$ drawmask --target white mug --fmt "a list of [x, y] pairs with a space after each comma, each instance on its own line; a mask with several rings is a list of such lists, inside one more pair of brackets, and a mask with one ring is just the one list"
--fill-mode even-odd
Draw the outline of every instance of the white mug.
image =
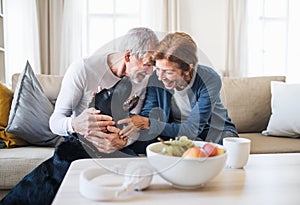
[[229, 137], [223, 139], [223, 145], [226, 149], [227, 155], [227, 159], [226, 163], [228, 167], [233, 168], [243, 168], [247, 163], [249, 157], [250, 151], [250, 146], [251, 140], [245, 138]]

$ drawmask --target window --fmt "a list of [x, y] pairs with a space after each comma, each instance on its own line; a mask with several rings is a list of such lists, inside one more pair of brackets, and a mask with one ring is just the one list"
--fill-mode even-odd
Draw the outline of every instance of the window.
[[277, 75], [285, 75], [288, 82], [300, 82], [300, 63], [299, 59], [300, 47], [300, 15], [299, 11], [300, 7], [300, 0], [247, 0], [248, 23], [247, 27], [248, 31], [247, 33], [248, 41], [248, 76]]
[[261, 75], [286, 75], [287, 69], [288, 44], [289, 6], [289, 0], [250, 0], [248, 3], [248, 60], [248, 76]]
[[120, 0], [87, 0], [87, 20], [86, 27], [87, 25], [86, 44], [86, 54], [90, 54], [98, 48], [110, 41], [125, 34], [130, 28], [140, 26], [140, 0], [126, 0], [128, 1]]
[[39, 52], [39, 41], [36, 39], [39, 39], [38, 30], [38, 22], [36, 10], [36, 0], [29, 0], [25, 1], [19, 0], [7, 0], [3, 2], [4, 21], [5, 41], [4, 43], [5, 47], [5, 82], [11, 87], [11, 76], [15, 73], [20, 73], [25, 67], [27, 59], [36, 73], [39, 73], [38, 69], [40, 64]]

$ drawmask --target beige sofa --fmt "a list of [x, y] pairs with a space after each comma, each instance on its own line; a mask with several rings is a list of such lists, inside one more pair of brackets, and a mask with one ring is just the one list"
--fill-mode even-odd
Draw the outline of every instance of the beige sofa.
[[230, 117], [235, 124], [240, 136], [251, 139], [251, 153], [277, 153], [300, 152], [300, 138], [275, 137], [262, 135], [261, 132], [266, 129], [271, 115], [271, 98], [270, 81], [285, 81], [285, 77], [281, 76], [276, 76], [272, 77], [263, 77], [241, 78], [222, 78], [223, 85], [221, 95], [223, 101], [228, 110]]
[[[229, 114], [238, 129], [240, 137], [243, 137], [251, 139], [251, 153], [273, 153], [296, 152], [300, 152], [300, 139], [294, 139], [290, 138], [265, 136], [260, 133], [265, 129], [266, 129], [271, 112], [271, 108], [270, 103], [271, 99], [270, 88], [270, 80], [285, 81], [285, 77], [257, 77], [255, 78], [222, 78], [223, 86], [221, 94], [222, 99], [225, 105], [228, 109]], [[27, 146], [29, 147], [24, 147], [8, 149], [0, 149], [0, 198], [6, 193], [22, 178], [39, 164], [53, 154], [54, 148]], [[38, 78], [47, 96], [51, 100], [55, 100], [58, 94], [61, 83], [62, 77], [58, 76], [42, 75], [37, 75]], [[17, 75], [13, 75], [13, 87], [15, 86], [17, 79]]]

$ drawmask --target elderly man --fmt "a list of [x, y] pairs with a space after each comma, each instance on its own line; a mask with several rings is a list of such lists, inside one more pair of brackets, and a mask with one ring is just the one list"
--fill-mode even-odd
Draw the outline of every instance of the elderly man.
[[130, 30], [127, 34], [112, 45], [115, 50], [107, 53], [100, 51], [87, 58], [82, 59], [70, 65], [64, 77], [59, 95], [56, 104], [54, 112], [50, 119], [50, 128], [54, 133], [65, 136], [65, 140], [57, 147], [53, 157], [44, 162], [29, 174], [23, 178], [5, 198], [1, 202], [1, 204], [51, 204], [54, 197], [71, 162], [77, 159], [87, 158], [100, 156], [103, 157], [117, 157], [124, 156], [117, 150], [122, 150], [129, 156], [136, 156], [134, 150], [126, 149], [128, 145], [134, 143], [134, 141], [120, 138], [119, 133], [120, 129], [114, 126], [113, 116], [103, 115], [101, 111], [94, 108], [88, 108], [88, 104], [94, 92], [98, 87], [105, 88], [111, 88], [125, 76], [131, 77], [132, 89], [131, 93], [140, 95], [138, 104], [133, 112], [139, 113], [141, 108], [145, 93], [145, 89], [148, 79], [148, 74], [152, 74], [152, 66], [149, 56], [158, 44], [158, 39], [154, 32], [147, 28], [135, 28]]

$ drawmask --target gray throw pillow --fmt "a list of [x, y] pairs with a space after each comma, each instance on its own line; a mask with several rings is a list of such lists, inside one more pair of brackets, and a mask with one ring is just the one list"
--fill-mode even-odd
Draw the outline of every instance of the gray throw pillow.
[[61, 137], [52, 133], [49, 127], [49, 119], [52, 113], [53, 113], [54, 107], [46, 96], [35, 75], [28, 61], [24, 70], [20, 75], [15, 89], [12, 103], [8, 122], [8, 126], [6, 128], [6, 132], [12, 133], [21, 138], [34, 145], [45, 146], [54, 146], [60, 141]]

